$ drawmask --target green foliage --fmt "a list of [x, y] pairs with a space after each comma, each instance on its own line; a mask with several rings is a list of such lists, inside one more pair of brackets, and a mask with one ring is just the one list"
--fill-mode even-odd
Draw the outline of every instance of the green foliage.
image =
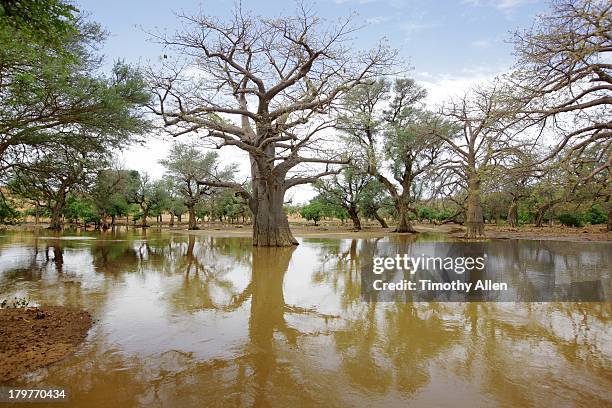
[[96, 223], [100, 221], [100, 217], [95, 206], [93, 201], [89, 198], [76, 196], [77, 195], [69, 195], [66, 201], [66, 205], [63, 212], [65, 217], [69, 220], [77, 223], [81, 221], [86, 224], [91, 223]]
[[587, 224], [595, 225], [607, 223], [607, 214], [605, 213], [601, 204], [593, 204], [585, 213], [569, 213], [565, 212], [558, 215], [557, 218], [562, 225], [573, 227], [581, 227]]
[[422, 206], [418, 208], [419, 219], [424, 219], [430, 221], [436, 221], [440, 222], [448, 219], [454, 214], [453, 210], [446, 208], [439, 208], [426, 206]]
[[245, 200], [241, 197], [236, 195], [234, 191], [230, 190], [220, 190], [212, 202], [212, 208], [210, 212], [213, 217], [217, 219], [221, 219], [226, 218], [233, 222], [242, 217], [248, 217], [251, 215], [250, 210]]
[[324, 215], [327, 209], [325, 203], [318, 200], [312, 200], [311, 202], [303, 207], [300, 214], [303, 218], [309, 221], [314, 221], [314, 226], [318, 225], [318, 223]]
[[348, 212], [344, 208], [324, 200], [322, 196], [318, 196], [312, 200], [300, 210], [300, 215], [305, 219], [309, 221], [314, 221], [316, 226], [320, 220], [325, 217], [336, 218], [342, 220], [349, 218]]
[[518, 219], [519, 225], [523, 225], [525, 224], [532, 223], [534, 219], [533, 217], [533, 213], [528, 210], [525, 206], [519, 205], [518, 212]]
[[0, 193], [0, 224], [11, 224], [17, 221], [20, 215], [19, 211], [16, 210], [11, 202], [7, 200], [4, 195]]
[[576, 227], [580, 227], [584, 226], [584, 223], [583, 216], [580, 214], [562, 213], [557, 216], [557, 218], [561, 224], [565, 226]]
[[[85, 148], [77, 150], [73, 149], [69, 146], [59, 146], [42, 153], [37, 160], [27, 166], [23, 166], [13, 169], [10, 180], [7, 186], [12, 193], [30, 201], [58, 215], [63, 212], [70, 194], [78, 192], [84, 193], [93, 182], [99, 169], [107, 163], [108, 157], [106, 151], [90, 151]], [[55, 224], [53, 228], [59, 228]]]
[[78, 9], [72, 5], [64, 1], [58, 0], [5, 0], [0, 3], [0, 24], [5, 25], [18, 32], [22, 36], [26, 37], [31, 41], [43, 42], [51, 45], [60, 46], [63, 39], [69, 36], [77, 34], [76, 26]]
[[[204, 153], [194, 146], [182, 143], [175, 143], [170, 150], [168, 157], [160, 162], [167, 170], [166, 179], [167, 189], [169, 193], [168, 210], [171, 206], [174, 211], [180, 211], [181, 207], [186, 209], [193, 208], [203, 201], [206, 196], [213, 194], [213, 188], [197, 183], [202, 180], [231, 181], [237, 167], [233, 164], [220, 168], [217, 151]], [[235, 213], [237, 209], [226, 209], [226, 213]]]
[[608, 220], [608, 215], [604, 210], [602, 204], [595, 204], [589, 208], [583, 216], [584, 220], [588, 223], [592, 225], [602, 224], [606, 224]]
[[2, 81], [0, 88], [0, 158], [10, 165], [27, 162], [34, 149], [65, 147], [105, 150], [109, 147], [121, 148], [150, 125], [139, 108], [150, 100], [145, 81], [137, 71], [118, 61], [109, 77], [98, 74], [101, 58], [94, 53], [105, 35], [97, 24], [87, 22], [69, 2], [60, 0], [11, 0], [2, 2], [0, 13], [0, 77]]
[[130, 186], [130, 171], [113, 169], [105, 169], [98, 172], [94, 185], [89, 194], [95, 206], [98, 215], [101, 219], [107, 216], [113, 216], [118, 217], [128, 215], [129, 207], [127, 197]]

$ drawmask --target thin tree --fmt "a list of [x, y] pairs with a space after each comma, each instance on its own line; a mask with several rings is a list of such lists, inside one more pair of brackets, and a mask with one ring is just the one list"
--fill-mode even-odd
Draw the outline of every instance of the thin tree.
[[372, 180], [370, 175], [363, 173], [360, 169], [352, 167], [347, 167], [338, 175], [333, 175], [328, 178], [324, 178], [315, 183], [315, 187], [319, 194], [319, 199], [334, 206], [338, 206], [345, 210], [351, 219], [355, 230], [361, 230], [361, 222], [359, 216], [359, 204], [369, 184]]
[[224, 182], [231, 182], [236, 169], [236, 165], [230, 165], [220, 168], [218, 161], [218, 152], [211, 152], [203, 153], [195, 147], [185, 144], [177, 143], [171, 148], [167, 159], [160, 160], [160, 164], [166, 167], [169, 176], [173, 179], [176, 184], [177, 190], [184, 204], [188, 211], [189, 217], [188, 229], [193, 230], [197, 229], [196, 210], [197, 204], [201, 202], [206, 195], [210, 195], [212, 191], [212, 187], [201, 182], [203, 180], [214, 180], [219, 183]]
[[[426, 91], [411, 79], [399, 79], [394, 82], [392, 89], [386, 81], [380, 80], [356, 87], [344, 100], [345, 113], [339, 119], [338, 126], [345, 134], [348, 142], [357, 147], [357, 154], [366, 157], [365, 169], [384, 186], [392, 198], [398, 217], [398, 223], [395, 232], [417, 233], [410, 221], [410, 212], [415, 213], [413, 188], [418, 180], [435, 167], [437, 159], [442, 150], [442, 143], [434, 135], [432, 126], [438, 126], [433, 117], [427, 112], [417, 109], [415, 105], [426, 96]], [[384, 105], [391, 98], [388, 109], [384, 109]], [[437, 133], [442, 132], [441, 126]]]
[[50, 229], [57, 230], [62, 229], [62, 215], [66, 206], [68, 195], [76, 191], [84, 191], [92, 185], [99, 170], [107, 164], [108, 157], [105, 152], [90, 152], [78, 151], [68, 147], [57, 146], [27, 166], [12, 166], [11, 177], [8, 186], [13, 193], [27, 199], [50, 212], [51, 216]]

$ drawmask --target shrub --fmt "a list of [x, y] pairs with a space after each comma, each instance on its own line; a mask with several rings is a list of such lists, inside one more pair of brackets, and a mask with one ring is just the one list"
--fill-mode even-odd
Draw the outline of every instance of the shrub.
[[13, 206], [13, 205], [5, 200], [4, 197], [0, 196], [0, 224], [10, 224], [15, 222], [18, 218], [20, 214]]
[[607, 223], [608, 216], [607, 215], [600, 204], [594, 204], [584, 215], [584, 221], [592, 225], [603, 224]]
[[314, 221], [315, 225], [316, 226], [324, 214], [325, 211], [324, 204], [317, 200], [313, 200], [308, 204], [303, 207], [300, 213], [303, 218], [310, 221]]
[[565, 226], [576, 227], [580, 227], [584, 226], [584, 222], [583, 217], [581, 214], [576, 214], [565, 213], [558, 215], [558, 217], [557, 218], [561, 224]]

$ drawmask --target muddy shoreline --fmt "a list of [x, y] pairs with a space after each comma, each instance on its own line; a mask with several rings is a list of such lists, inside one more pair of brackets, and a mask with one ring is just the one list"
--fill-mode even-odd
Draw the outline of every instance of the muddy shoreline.
[[74, 353], [80, 344], [84, 341], [93, 322], [89, 313], [83, 310], [72, 309], [61, 306], [42, 306], [33, 307], [0, 309], [0, 379], [0, 383], [4, 383], [27, 373], [56, 362]]
[[[576, 228], [557, 226], [546, 226], [542, 227], [528, 226], [513, 228], [503, 226], [487, 225], [485, 229], [486, 238], [497, 239], [546, 240], [577, 242], [612, 242], [612, 232], [606, 232], [606, 225], [599, 225]], [[382, 228], [374, 226], [366, 226], [358, 232], [347, 225], [323, 224], [318, 226], [298, 224], [290, 226], [295, 237], [361, 238], [376, 238], [401, 234], [393, 232], [392, 228]], [[183, 228], [169, 228], [174, 232], [199, 235], [236, 236], [251, 237], [251, 225], [206, 224], [198, 230], [189, 231]], [[461, 225], [449, 224], [438, 226], [430, 224], [416, 224], [415, 227], [419, 232], [445, 235], [454, 238], [463, 238], [465, 229]]]

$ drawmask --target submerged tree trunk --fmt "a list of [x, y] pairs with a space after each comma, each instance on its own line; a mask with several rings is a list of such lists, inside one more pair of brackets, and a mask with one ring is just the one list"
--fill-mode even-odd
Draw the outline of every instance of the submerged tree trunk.
[[358, 214], [357, 209], [353, 206], [347, 207], [347, 211], [353, 223], [354, 228], [357, 230], [361, 230], [361, 223]]
[[398, 212], [398, 224], [395, 232], [402, 233], [417, 233], [409, 219], [409, 204], [405, 202], [406, 201], [399, 197], [395, 201], [395, 205]]
[[141, 227], [143, 228], [148, 227], [147, 223], [148, 213], [149, 212], [148, 208], [146, 209], [143, 208], [142, 210], [143, 212], [141, 222]]
[[105, 212], [101, 215], [100, 220], [98, 223], [96, 223], [95, 229], [99, 229], [102, 228], [103, 230], [107, 230], [108, 228], [107, 215]]
[[510, 227], [515, 228], [518, 226], [518, 199], [515, 197], [513, 197], [510, 206], [508, 210], [507, 221]]
[[466, 231], [465, 238], [476, 238], [484, 236], [484, 223], [480, 193], [480, 182], [475, 175], [470, 175], [468, 182], [468, 194], [466, 202]]
[[49, 229], [54, 230], [61, 230], [62, 226], [61, 214], [62, 208], [58, 205], [51, 209], [51, 220], [50, 224]]
[[266, 178], [259, 176], [259, 172], [254, 167], [253, 188], [253, 193], [250, 203], [251, 210], [253, 214], [253, 246], [280, 246], [278, 247], [297, 245], [297, 241], [293, 236], [290, 229], [288, 219], [283, 207], [285, 190], [284, 183], [284, 178], [274, 175], [270, 175]]
[[195, 208], [196, 207], [192, 206], [188, 208], [189, 218], [188, 230], [196, 230], [198, 229], [196, 217], [195, 212]]

